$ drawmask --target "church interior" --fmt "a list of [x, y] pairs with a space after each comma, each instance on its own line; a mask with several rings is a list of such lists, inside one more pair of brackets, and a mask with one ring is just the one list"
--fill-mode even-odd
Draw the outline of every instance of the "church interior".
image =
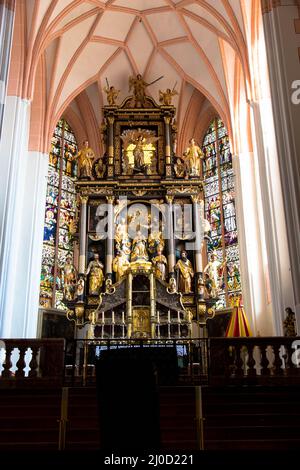
[[123, 453], [128, 449], [173, 451], [234, 450], [293, 450], [299, 448], [300, 324], [300, 139], [298, 128], [300, 117], [300, 3], [295, 0], [0, 0], [0, 387], [0, 450], [105, 450]]

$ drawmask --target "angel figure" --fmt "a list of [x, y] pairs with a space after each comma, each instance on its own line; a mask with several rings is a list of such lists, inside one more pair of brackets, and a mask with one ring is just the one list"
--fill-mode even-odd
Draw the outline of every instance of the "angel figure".
[[127, 154], [130, 145], [135, 145], [132, 152], [133, 156], [133, 170], [145, 174], [147, 170], [147, 168], [151, 166], [151, 162], [145, 163], [145, 155], [144, 148], [146, 145], [153, 144], [159, 140], [159, 137], [155, 137], [150, 130], [135, 129], [126, 131], [120, 136], [123, 142], [124, 148], [125, 153]]
[[108, 104], [111, 106], [115, 106], [116, 105], [115, 101], [117, 98], [120, 92], [120, 90], [118, 90], [113, 86], [107, 86], [105, 87], [104, 88], [104, 92], [106, 93], [107, 97]]
[[165, 92], [159, 90], [159, 102], [163, 104], [165, 106], [171, 106], [172, 104], [172, 100], [173, 96], [178, 95], [178, 93], [175, 89], [171, 90], [170, 88], [167, 88]]

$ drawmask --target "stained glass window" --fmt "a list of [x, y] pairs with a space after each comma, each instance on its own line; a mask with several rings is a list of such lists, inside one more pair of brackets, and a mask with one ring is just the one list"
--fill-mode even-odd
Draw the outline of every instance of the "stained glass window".
[[77, 144], [74, 133], [68, 123], [62, 118], [57, 124], [51, 142], [51, 149], [49, 155], [48, 182], [46, 200], [44, 234], [41, 275], [40, 292], [40, 306], [47, 308], [52, 308], [65, 309], [63, 302], [63, 290], [61, 270], [68, 253], [73, 256], [73, 236], [75, 231], [76, 221], [76, 201], [75, 182], [77, 174], [77, 163], [71, 159], [77, 152]]
[[232, 306], [236, 300], [241, 297], [240, 264], [238, 242], [235, 202], [234, 177], [232, 165], [232, 155], [230, 149], [229, 139], [227, 131], [221, 119], [217, 118], [211, 122], [203, 141], [203, 151], [204, 155], [203, 168], [204, 183], [205, 215], [211, 226], [211, 240], [207, 242], [207, 256], [209, 261], [213, 252], [216, 252], [218, 258], [221, 263], [225, 262], [224, 269], [219, 273], [222, 274], [219, 289], [219, 299], [217, 303], [217, 308], [220, 309]]

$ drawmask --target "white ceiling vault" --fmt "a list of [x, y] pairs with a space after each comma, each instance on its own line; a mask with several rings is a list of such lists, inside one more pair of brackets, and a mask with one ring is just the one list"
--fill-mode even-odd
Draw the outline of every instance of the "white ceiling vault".
[[34, 76], [38, 61], [43, 58], [45, 69], [48, 120], [52, 127], [56, 119], [69, 108], [83, 121], [78, 104], [78, 96], [83, 93], [89, 101], [88, 106], [98, 124], [101, 119], [101, 106], [106, 103], [104, 88], [106, 79], [120, 91], [120, 101], [128, 95], [128, 77], [133, 74], [141, 73], [146, 81], [150, 82], [163, 75], [161, 80], [148, 88], [148, 94], [158, 101], [158, 90], [176, 85], [179, 94], [174, 100], [179, 128], [183, 126], [189, 102], [196, 91], [203, 94], [225, 120], [230, 116], [232, 80], [231, 76], [237, 59], [247, 78], [247, 20], [251, 15], [251, 0], [65, 0], [26, 0], [28, 54], [34, 57], [37, 50], [39, 55], [35, 65], [33, 60], [28, 69], [28, 94], [34, 95]]

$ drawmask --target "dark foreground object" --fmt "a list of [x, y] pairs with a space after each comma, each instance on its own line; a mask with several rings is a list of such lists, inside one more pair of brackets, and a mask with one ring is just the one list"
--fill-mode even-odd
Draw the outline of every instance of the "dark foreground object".
[[[97, 390], [101, 443], [101, 448], [107, 450], [126, 449], [147, 450], [160, 448], [160, 423], [158, 390], [157, 386], [160, 376], [164, 378], [165, 382], [169, 380], [173, 381], [176, 377], [177, 364], [176, 349], [164, 350], [157, 348], [149, 348], [145, 349], [134, 349], [112, 350], [102, 352], [96, 364]], [[166, 370], [160, 374], [160, 364], [169, 364], [169, 374]]]

